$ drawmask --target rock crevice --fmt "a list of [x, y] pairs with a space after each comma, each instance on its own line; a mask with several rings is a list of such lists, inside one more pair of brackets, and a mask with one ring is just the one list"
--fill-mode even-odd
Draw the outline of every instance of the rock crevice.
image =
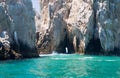
[[[38, 53], [37, 53], [35, 40], [36, 36], [35, 31], [36, 31], [35, 26], [35, 22], [34, 18], [35, 14], [32, 7], [32, 3], [31, 0], [0, 0], [0, 38], [2, 38], [2, 34], [4, 31], [8, 33], [9, 38], [8, 42], [10, 42], [10, 50], [13, 50], [14, 52], [12, 52], [14, 56], [15, 52], [17, 52], [18, 54], [20, 54], [24, 57], [38, 57]], [[0, 42], [2, 42], [1, 40]]]
[[[40, 0], [41, 8], [42, 6], [41, 13], [41, 28], [40, 28], [45, 34], [46, 32], [47, 30], [49, 34], [51, 40], [47, 42], [47, 44], [52, 44], [46, 46], [50, 49], [49, 50], [47, 49], [47, 52], [51, 53], [52, 51], [65, 52], [65, 47], [68, 47], [68, 50], [72, 52], [69, 53], [76, 53], [95, 54], [114, 54], [114, 50], [115, 51], [117, 51], [115, 54], [119, 54], [119, 41], [120, 43], [119, 36], [119, 30], [120, 26], [119, 22], [120, 10], [119, 12], [120, 4], [119, 6], [120, 0], [113, 1], [111, 0], [63, 0], [59, 0], [53, 1], [55, 0], [50, 0], [46, 1]], [[44, 52], [42, 53], [47, 53], [44, 51], [46, 48], [42, 50], [39, 50]], [[41, 37], [44, 36], [43, 32], [42, 34], [41, 32]], [[64, 32], [65, 29], [68, 32]]]

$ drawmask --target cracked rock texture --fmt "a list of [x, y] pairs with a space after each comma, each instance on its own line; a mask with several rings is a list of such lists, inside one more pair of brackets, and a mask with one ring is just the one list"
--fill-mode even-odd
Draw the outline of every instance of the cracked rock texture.
[[35, 40], [36, 36], [35, 31], [36, 31], [35, 26], [35, 22], [34, 15], [35, 17], [35, 12], [33, 11], [32, 4], [31, 0], [0, 0], [0, 33], [3, 33], [1, 32], [6, 31], [8, 34], [10, 38], [10, 41], [11, 47], [21, 54], [24, 56], [22, 57], [37, 57], [38, 55], [37, 53]]
[[97, 0], [93, 3], [95, 4], [94, 6], [96, 14], [96, 19], [95, 17], [96, 23], [96, 27], [97, 25], [96, 29], [98, 30], [96, 30], [98, 34], [98, 38], [100, 39], [101, 46], [105, 52], [106, 50], [107, 54], [109, 52], [113, 53], [113, 52], [110, 51], [116, 51], [115, 53], [118, 54], [120, 54], [119, 52], [120, 50], [119, 51], [120, 46], [119, 45], [120, 41], [119, 36], [120, 38], [120, 22], [119, 24], [120, 18], [120, 0], [98, 0], [97, 2]]
[[66, 40], [67, 36], [67, 22], [66, 22], [69, 15], [70, 10], [71, 6], [71, 0], [48, 0], [50, 1], [44, 0], [40, 0], [41, 10], [42, 8], [41, 13], [41, 24], [39, 36], [40, 36], [37, 44], [38, 44], [39, 51], [42, 53], [44, 52], [45, 53], [51, 53], [52, 51], [63, 52], [63, 53], [65, 52], [65, 48], [67, 44], [66, 45], [67, 40], [66, 42], [67, 38]]
[[120, 23], [119, 25], [120, 17], [120, 0], [40, 0], [41, 11], [41, 15], [40, 28], [38, 43], [37, 43], [40, 53], [50, 53], [53, 51], [55, 51], [65, 53], [66, 47], [68, 48], [69, 53], [74, 53], [99, 54], [106, 54], [104, 55], [111, 54], [115, 54], [119, 55], [120, 41], [119, 36], [120, 38]]
[[74, 47], [75, 52], [85, 53], [84, 52], [84, 51], [91, 38], [93, 37], [93, 33], [94, 29], [93, 26], [94, 28], [94, 13], [92, 7], [93, 9], [93, 1], [91, 0], [73, 0], [72, 3], [72, 7], [70, 11], [69, 17], [67, 22], [68, 30], [69, 31], [68, 34], [70, 41], [70, 43], [71, 41]]

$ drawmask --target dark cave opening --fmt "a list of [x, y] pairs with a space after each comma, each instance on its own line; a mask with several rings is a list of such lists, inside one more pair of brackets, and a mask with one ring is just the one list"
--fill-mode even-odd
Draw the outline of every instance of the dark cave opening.
[[120, 49], [118, 48], [114, 48], [114, 50], [109, 52], [108, 55], [113, 56], [111, 55], [120, 56]]
[[97, 27], [98, 29], [97, 25], [97, 21], [96, 16], [97, 18], [96, 12], [97, 14], [96, 6], [97, 8], [96, 1], [97, 0], [94, 0], [93, 9], [94, 14], [94, 18], [92, 19], [94, 19], [93, 28], [93, 34], [92, 38], [87, 45], [85, 49], [85, 54], [90, 55], [103, 55], [104, 54], [104, 50], [102, 48], [101, 44], [100, 39], [95, 36], [96, 33], [98, 33]]
[[100, 41], [101, 40], [97, 39], [92, 38], [89, 42], [85, 50], [85, 54], [92, 55], [102, 55], [103, 53], [103, 52]]
[[87, 46], [85, 50], [85, 54], [88, 55], [100, 55], [111, 56], [115, 55], [116, 56], [120, 56], [120, 49], [118, 48], [113, 48], [115, 49], [111, 51], [107, 51], [103, 50], [103, 47], [102, 49], [101, 44], [99, 39], [93, 39], [95, 38], [91, 39]]
[[60, 43], [56, 50], [58, 53], [70, 54], [75, 53], [72, 41], [70, 41], [67, 34], [66, 33], [64, 40], [61, 42]]
[[74, 47], [72, 41], [67, 38], [67, 41], [68, 53], [69, 54], [75, 53]]

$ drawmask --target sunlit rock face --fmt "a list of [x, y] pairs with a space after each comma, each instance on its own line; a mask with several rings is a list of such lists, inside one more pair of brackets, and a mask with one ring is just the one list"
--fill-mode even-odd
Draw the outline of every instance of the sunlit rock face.
[[40, 35], [38, 42], [38, 47], [40, 52], [49, 53], [53, 52], [51, 51], [65, 52], [66, 42], [67, 26], [67, 22], [66, 22], [69, 15], [69, 13], [71, 5], [70, 0], [48, 0], [50, 1], [46, 0], [40, 0], [41, 10], [41, 25], [40, 32], [41, 30], [39, 37]]
[[68, 28], [68, 36], [71, 43], [74, 47], [75, 52], [82, 53], [84, 53], [84, 51], [91, 38], [93, 37], [94, 27], [94, 19], [93, 4], [93, 0], [73, 0], [72, 2], [72, 6], [71, 8], [69, 17], [67, 22], [68, 26], [67, 24]]
[[45, 53], [49, 53], [53, 51], [59, 51], [64, 53], [65, 51], [65, 47], [67, 47], [69, 51], [69, 53], [73, 53], [75, 52], [79, 53], [94, 54], [119, 54], [119, 45], [120, 41], [119, 36], [120, 31], [119, 30], [120, 12], [119, 7], [120, 9], [120, 0], [40, 0], [41, 12], [40, 30], [38, 43], [38, 47], [40, 51]]
[[40, 32], [40, 26], [41, 28], [40, 23], [41, 18], [39, 13], [36, 11], [35, 12], [35, 20], [36, 32]]
[[[93, 21], [94, 15], [92, 7], [93, 1], [91, 0], [87, 1], [79, 0], [55, 0], [57, 1], [52, 0], [48, 1], [44, 0], [41, 0], [41, 26], [42, 32], [46, 33], [46, 30], [49, 32], [47, 33], [51, 32], [50, 36], [51, 38], [52, 36], [51, 41], [52, 42], [48, 41], [48, 44], [52, 44], [47, 47], [50, 47], [52, 52], [53, 50], [58, 51], [65, 53], [65, 48], [67, 47], [69, 51], [69, 53], [79, 52], [83, 52], [85, 49], [86, 45], [92, 37], [93, 35]], [[42, 36], [44, 36], [43, 33]], [[47, 49], [46, 47], [45, 49]], [[40, 42], [41, 44], [41, 41]], [[41, 46], [40, 47], [41, 49]]]
[[14, 49], [19, 52], [19, 53], [23, 55], [23, 57], [34, 57], [38, 56], [36, 49], [36, 45], [35, 41], [36, 37], [35, 32], [36, 31], [35, 26], [35, 22], [34, 18], [35, 14], [32, 7], [32, 3], [31, 0], [1, 0], [0, 7], [0, 20], [2, 20], [2, 22], [0, 24], [0, 32], [5, 31], [7, 31], [9, 33], [11, 41], [10, 40], [13, 49]]

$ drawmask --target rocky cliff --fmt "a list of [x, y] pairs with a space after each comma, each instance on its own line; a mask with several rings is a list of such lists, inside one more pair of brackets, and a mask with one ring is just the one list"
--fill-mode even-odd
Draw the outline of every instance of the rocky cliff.
[[38, 56], [36, 48], [36, 44], [35, 39], [36, 41], [36, 37], [35, 30], [36, 32], [35, 26], [35, 22], [34, 15], [35, 17], [35, 12], [33, 11], [32, 4], [31, 0], [0, 0], [0, 33], [2, 34], [4, 31], [8, 33], [10, 45], [11, 45], [11, 49], [13, 49], [19, 53], [24, 57], [36, 57]]
[[[36, 43], [37, 45], [38, 52], [43, 53], [52, 53], [52, 51], [56, 51], [59, 53], [74, 53], [93, 54], [99, 54], [108, 55], [112, 54], [116, 55], [120, 55], [120, 38], [119, 40], [120, 32], [120, 28], [119, 24], [120, 18], [120, 9], [119, 11], [120, 5], [120, 0], [67, 0], [40, 0], [40, 5], [41, 11], [40, 15], [36, 12], [33, 10], [31, 0], [0, 0], [0, 50], [1, 54], [0, 57], [1, 57], [7, 54], [7, 56], [14, 56], [17, 58], [18, 56], [29, 57], [37, 57], [38, 55], [36, 48]], [[7, 33], [8, 38], [4, 37], [7, 35], [4, 33]], [[11, 46], [7, 48], [6, 47], [6, 46]], [[3, 52], [5, 49], [5, 53]], [[34, 33], [37, 32], [36, 34]]]
[[39, 39], [37, 44], [38, 44], [39, 51], [47, 53], [51, 53], [52, 51], [63, 52], [63, 53], [65, 52], [65, 48], [67, 45], [67, 23], [66, 21], [68, 20], [66, 20], [68, 17], [71, 6], [71, 4], [68, 4], [72, 2], [68, 0], [56, 0], [58, 1], [52, 0], [48, 0], [50, 1], [44, 0], [40, 0], [41, 10], [42, 8], [41, 13], [41, 24], [39, 35]]
[[94, 1], [94, 10], [96, 14], [95, 16], [96, 24], [95, 22], [96, 29], [96, 33], [99, 35], [96, 37], [100, 40], [100, 44], [102, 48], [105, 52], [109, 54], [109, 53], [114, 54], [120, 54], [119, 51], [120, 53], [120, 45], [119, 47], [120, 43], [119, 45], [120, 41], [119, 37], [120, 35], [119, 36], [120, 23], [119, 25], [120, 17], [119, 19], [120, 13], [120, 0], [99, 0], [97, 1], [98, 0]]
[[55, 51], [65, 53], [66, 48], [68, 48], [69, 53], [76, 53], [95, 54], [105, 54], [105, 55], [109, 54], [113, 54], [118, 55], [120, 50], [119, 42], [120, 42], [119, 36], [120, 23], [119, 25], [120, 17], [120, 0], [40, 0], [41, 10], [41, 19], [39, 36], [38, 43], [37, 43], [40, 53], [50, 53], [53, 51]]

